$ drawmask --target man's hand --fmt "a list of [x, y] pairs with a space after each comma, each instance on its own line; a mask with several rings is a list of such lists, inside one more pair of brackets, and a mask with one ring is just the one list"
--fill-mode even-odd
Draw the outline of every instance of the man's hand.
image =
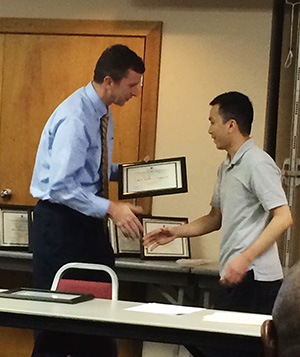
[[108, 214], [126, 237], [135, 238], [140, 238], [143, 233], [143, 227], [141, 223], [138, 219], [135, 214], [140, 214], [143, 212], [142, 207], [138, 206], [134, 206], [133, 204], [127, 203], [118, 203], [110, 201], [110, 205], [108, 210]]
[[225, 271], [225, 275], [220, 279], [220, 283], [223, 285], [227, 285], [229, 286], [237, 284], [242, 281], [243, 278], [246, 274], [248, 270], [249, 265], [251, 261], [247, 256], [246, 254], [242, 253], [241, 254], [234, 258], [229, 261], [226, 267]]
[[153, 231], [145, 235], [143, 239], [143, 244], [144, 246], [152, 251], [160, 245], [163, 245], [171, 242], [172, 241], [177, 237], [176, 232], [176, 227], [170, 227], [166, 227], [160, 228]]

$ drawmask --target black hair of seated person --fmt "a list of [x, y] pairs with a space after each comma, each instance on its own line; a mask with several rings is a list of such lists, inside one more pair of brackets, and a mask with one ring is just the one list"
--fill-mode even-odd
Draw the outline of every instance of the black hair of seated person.
[[300, 261], [298, 261], [291, 269], [285, 278], [279, 291], [272, 312], [273, 319], [277, 332], [278, 345], [279, 357], [295, 357], [300, 356]]

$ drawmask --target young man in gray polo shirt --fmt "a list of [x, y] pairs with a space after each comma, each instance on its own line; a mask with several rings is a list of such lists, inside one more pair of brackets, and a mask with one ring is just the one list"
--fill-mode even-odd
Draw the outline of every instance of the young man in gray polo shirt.
[[211, 211], [206, 215], [188, 224], [176, 227], [165, 227], [152, 232], [144, 237], [144, 245], [152, 250], [159, 245], [166, 244], [178, 237], [187, 236], [191, 237], [200, 236], [222, 228], [222, 240], [220, 250], [220, 276], [221, 290], [215, 307], [219, 309], [265, 313], [271, 313], [274, 301], [281, 284], [283, 275], [278, 253], [276, 241], [280, 236], [292, 223], [292, 216], [281, 184], [280, 171], [270, 156], [262, 150], [255, 146], [250, 136], [253, 117], [253, 107], [247, 96], [237, 92], [229, 92], [217, 96], [211, 103], [209, 133], [214, 141], [217, 149], [226, 151], [228, 155], [225, 161], [221, 165], [218, 172], [218, 178], [211, 204]]

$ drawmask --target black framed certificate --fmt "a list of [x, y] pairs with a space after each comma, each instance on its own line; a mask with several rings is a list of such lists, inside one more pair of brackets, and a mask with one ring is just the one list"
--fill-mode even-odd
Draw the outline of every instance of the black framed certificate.
[[[171, 242], [167, 244], [158, 246], [152, 251], [150, 246], [150, 248], [143, 247], [142, 252], [142, 258], [149, 259], [167, 259], [190, 258], [190, 246], [189, 237], [179, 237]], [[147, 234], [155, 230], [168, 226], [177, 226], [182, 225], [188, 223], [188, 218], [184, 217], [173, 217], [151, 216], [143, 216], [142, 219], [142, 223], [144, 230], [144, 234]]]
[[63, 303], [73, 304], [93, 299], [95, 297], [91, 294], [66, 292], [58, 291], [53, 291], [40, 289], [24, 288], [18, 288], [16, 289], [11, 289], [0, 293], [0, 297], [7, 298], [19, 299], [24, 300], [29, 300], [50, 302]]
[[187, 185], [186, 162], [185, 157], [179, 157], [175, 158], [172, 158], [156, 160], [152, 160], [147, 162], [142, 162], [120, 165], [119, 199], [135, 198], [180, 193], [187, 192]]
[[0, 205], [0, 248], [28, 248], [29, 242], [29, 228], [32, 222], [32, 216], [33, 208], [24, 206], [12, 206], [8, 205], [6, 206]]

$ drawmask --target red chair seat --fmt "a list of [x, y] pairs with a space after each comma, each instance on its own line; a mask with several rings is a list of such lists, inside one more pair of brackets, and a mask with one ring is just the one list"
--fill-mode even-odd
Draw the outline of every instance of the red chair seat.
[[57, 291], [73, 292], [82, 293], [89, 293], [93, 294], [97, 298], [108, 299], [112, 299], [112, 283], [102, 282], [88, 281], [69, 279], [60, 279], [57, 287]]

